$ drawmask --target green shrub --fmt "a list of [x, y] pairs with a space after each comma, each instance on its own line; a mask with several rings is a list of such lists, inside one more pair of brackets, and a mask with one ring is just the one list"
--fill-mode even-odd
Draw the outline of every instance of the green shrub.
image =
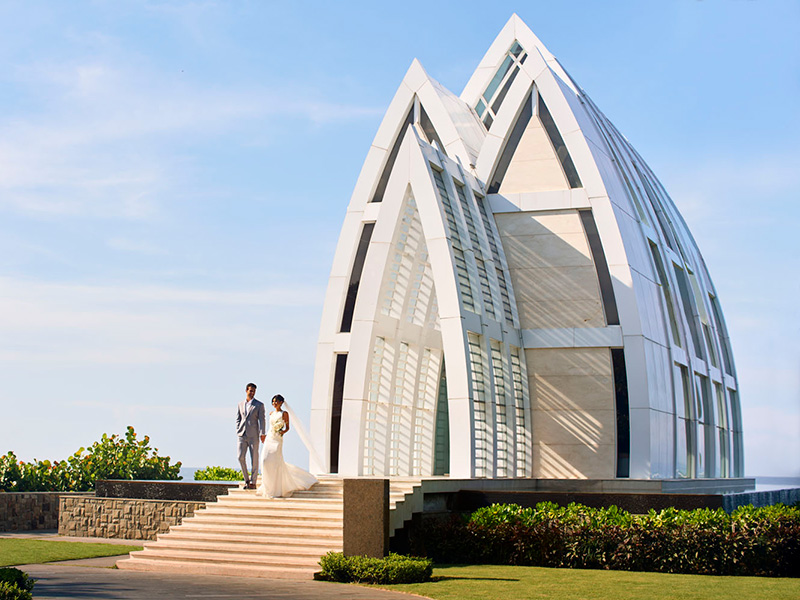
[[721, 509], [678, 510], [673, 508], [641, 515], [632, 515], [616, 507], [597, 509], [575, 504], [563, 507], [550, 503], [541, 503], [533, 508], [523, 508], [517, 505], [495, 505], [477, 510], [467, 519], [455, 518], [441, 522], [426, 523], [412, 534], [412, 551], [441, 562], [473, 564], [484, 563], [579, 568], [590, 568], [718, 575], [746, 575], [800, 577], [800, 509], [779, 505], [763, 508], [741, 507], [729, 515]]
[[0, 600], [32, 600], [33, 596], [29, 591], [22, 589], [15, 585], [4, 582], [0, 582]]
[[116, 479], [175, 480], [180, 479], [181, 462], [170, 464], [170, 457], [158, 457], [158, 448], [150, 448], [150, 440], [148, 436], [138, 439], [133, 427], [129, 426], [124, 436], [103, 434], [100, 440], [92, 444], [88, 449], [82, 448], [64, 461], [35, 460], [29, 464], [18, 460], [12, 451], [0, 457], [0, 490], [10, 492], [37, 491], [84, 491], [92, 489], [97, 479]]
[[34, 585], [34, 580], [21, 570], [12, 567], [10, 568], [0, 568], [0, 600], [32, 600], [32, 592]]
[[417, 583], [430, 580], [432, 573], [432, 560], [405, 556], [393, 553], [384, 558], [374, 558], [363, 556], [356, 556], [346, 557], [342, 553], [330, 552], [320, 559], [321, 573], [322, 577], [331, 581], [344, 582], [356, 582], [382, 584]]
[[238, 481], [243, 480], [243, 476], [240, 470], [218, 466], [208, 466], [203, 469], [195, 471], [194, 476], [194, 480], [205, 481]]
[[17, 586], [19, 588], [25, 591], [32, 592], [34, 586], [35, 580], [31, 578], [24, 572], [16, 568], [10, 567], [3, 568], [0, 568], [0, 583], [5, 583]]

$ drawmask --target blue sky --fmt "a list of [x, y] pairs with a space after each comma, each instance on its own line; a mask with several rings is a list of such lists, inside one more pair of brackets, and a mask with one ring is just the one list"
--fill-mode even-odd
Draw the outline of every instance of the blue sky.
[[[800, 138], [800, 4], [793, 1], [665, 1], [657, 2], [344, 2], [0, 2], [0, 415], [0, 453], [12, 448], [22, 459], [62, 458], [106, 432], [121, 432], [128, 423], [151, 436], [161, 451], [191, 466], [236, 463], [232, 413], [247, 380], [257, 381], [263, 398], [280, 391], [307, 416], [316, 338], [330, 263], [351, 191], [379, 122], [412, 59], [418, 58], [431, 75], [458, 94], [491, 42], [513, 12], [517, 12], [650, 164], [686, 218], [714, 278], [733, 341], [743, 403], [748, 474], [800, 476], [800, 328], [799, 324]], [[299, 442], [288, 440], [288, 458], [305, 462]]]

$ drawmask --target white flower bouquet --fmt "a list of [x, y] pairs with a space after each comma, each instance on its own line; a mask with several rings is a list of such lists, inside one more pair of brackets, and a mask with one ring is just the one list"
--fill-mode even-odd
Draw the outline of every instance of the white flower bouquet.
[[275, 422], [272, 426], [272, 430], [274, 434], [278, 435], [282, 432], [284, 428], [284, 424], [283, 420], [280, 420]]

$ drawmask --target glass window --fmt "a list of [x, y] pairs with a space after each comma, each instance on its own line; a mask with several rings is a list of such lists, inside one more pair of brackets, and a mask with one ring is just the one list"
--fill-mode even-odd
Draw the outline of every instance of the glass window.
[[476, 257], [476, 264], [483, 297], [484, 308], [487, 315], [496, 320], [498, 320], [495, 310], [492, 293], [487, 271], [483, 260]]
[[579, 212], [583, 226], [590, 248], [599, 283], [607, 325], [619, 325], [619, 318], [612, 281], [594, 218], [591, 210], [581, 210]]
[[487, 87], [483, 95], [483, 98], [490, 101], [493, 97], [504, 77], [515, 63], [514, 56], [507, 55], [493, 78]]
[[684, 315], [688, 325], [692, 340], [695, 354], [700, 360], [705, 360], [705, 353], [703, 343], [699, 331], [698, 320], [693, 303], [693, 299], [686, 276], [685, 271], [676, 264], [673, 263], [675, 273], [684, 310]]
[[728, 408], [723, 387], [720, 383], [714, 382], [717, 413], [718, 417], [717, 426], [719, 440], [720, 460], [720, 477], [731, 477], [730, 422]]
[[732, 389], [728, 389], [729, 400], [730, 404], [730, 412], [732, 424], [732, 449], [733, 477], [744, 477], [744, 455], [742, 430], [741, 409], [737, 391]]
[[514, 398], [514, 426], [516, 457], [516, 477], [529, 477], [529, 456], [531, 452], [530, 431], [527, 408], [529, 404], [529, 398], [525, 362], [521, 358], [521, 350], [511, 345], [510, 350], [512, 383]]
[[375, 192], [370, 202], [382, 202], [388, 180], [393, 168], [404, 135], [409, 126], [412, 125], [414, 117], [414, 107], [412, 106], [403, 123], [395, 139], [383, 169]]
[[489, 129], [512, 83], [518, 72], [520, 67], [526, 60], [527, 54], [519, 43], [515, 41], [505, 56], [500, 66], [490, 81], [475, 108], [478, 116], [483, 118], [483, 122], [488, 130]]
[[441, 371], [438, 388], [436, 414], [435, 420], [434, 457], [434, 475], [446, 475], [449, 471], [449, 454], [450, 450], [449, 437], [449, 412], [447, 390], [447, 382], [445, 362], [443, 357], [441, 365]]
[[[679, 417], [676, 426], [676, 434], [683, 425], [683, 433], [682, 437], [685, 442], [684, 448], [678, 448], [676, 443], [676, 454], [685, 452], [686, 460], [685, 477], [695, 477], [697, 470], [697, 433], [695, 405], [692, 390], [692, 385], [687, 367], [677, 364], [681, 376], [682, 404], [679, 400], [676, 404], [677, 413]], [[686, 418], [681, 418], [681, 413]]]
[[419, 123], [428, 141], [431, 145], [436, 145], [442, 153], [446, 153], [445, 148], [424, 107], [420, 106]]
[[345, 378], [347, 358], [348, 354], [337, 354], [336, 359], [334, 373], [334, 383], [332, 393], [331, 424], [330, 451], [330, 473], [338, 473], [339, 461], [339, 452], [341, 429], [341, 422], [344, 384]]
[[468, 341], [472, 389], [473, 419], [475, 442], [475, 454], [474, 477], [485, 477], [489, 475], [488, 468], [491, 463], [488, 459], [488, 453], [490, 449], [489, 442], [491, 434], [487, 418], [486, 358], [482, 346], [482, 336], [468, 331]]
[[452, 243], [459, 248], [461, 248], [461, 238], [457, 222], [450, 195], [445, 183], [443, 173], [431, 164], [433, 177], [444, 209]]
[[709, 294], [710, 302], [715, 322], [721, 349], [725, 372], [730, 375], [734, 376], [734, 368], [733, 359], [730, 342], [725, 323], [722, 316], [722, 312], [717, 297]]
[[508, 463], [509, 447], [512, 441], [508, 420], [505, 375], [507, 371], [503, 349], [503, 344], [491, 339], [491, 357], [496, 417], [496, 425], [497, 477], [507, 477], [513, 474]]
[[472, 210], [466, 194], [465, 186], [454, 181], [457, 194], [467, 226], [468, 234], [470, 238], [473, 249], [477, 254], [481, 252], [481, 247], [472, 213]]
[[617, 449], [617, 466], [616, 477], [630, 477], [630, 418], [628, 389], [624, 349], [611, 349], [614, 376], [616, 411]]
[[340, 329], [341, 332], [350, 332], [354, 313], [358, 290], [367, 252], [374, 227], [374, 223], [366, 223], [363, 226], [352, 269], [345, 301]]
[[656, 245], [650, 242], [650, 249], [654, 262], [656, 271], [667, 308], [667, 310], [673, 342], [676, 346], [681, 347], [681, 339], [679, 325], [676, 317], [674, 304], [668, 278], [662, 262], [660, 254]]
[[700, 474], [705, 477], [719, 477], [717, 450], [716, 447], [718, 439], [716, 428], [716, 420], [714, 412], [714, 404], [711, 398], [710, 384], [708, 378], [695, 372], [695, 389], [698, 407], [698, 417], [700, 430], [703, 436], [700, 455], [705, 457], [704, 464], [700, 466]]

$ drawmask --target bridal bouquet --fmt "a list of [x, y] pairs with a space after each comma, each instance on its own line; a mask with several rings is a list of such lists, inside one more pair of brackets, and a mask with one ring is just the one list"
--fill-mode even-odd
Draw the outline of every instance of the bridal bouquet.
[[281, 420], [275, 422], [272, 427], [274, 434], [278, 435], [283, 431], [284, 427], [284, 422]]

